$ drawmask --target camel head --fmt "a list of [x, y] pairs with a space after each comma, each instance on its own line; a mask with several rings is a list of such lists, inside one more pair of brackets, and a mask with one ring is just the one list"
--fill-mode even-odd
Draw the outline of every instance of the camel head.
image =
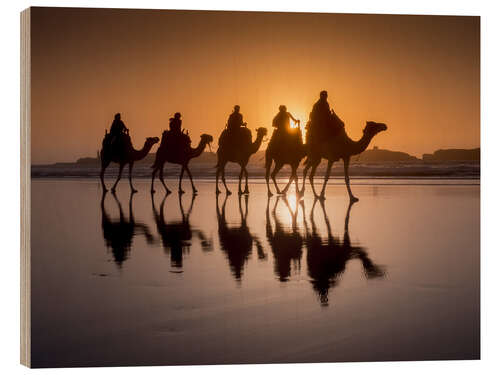
[[260, 127], [256, 129], [257, 135], [257, 137], [261, 137], [262, 138], [266, 136], [267, 134], [267, 128], [263, 127]]
[[201, 142], [205, 143], [206, 144], [211, 144], [209, 143], [213, 142], [213, 137], [211, 135], [207, 134], [203, 134], [199, 137], [201, 138]]
[[146, 139], [145, 146], [147, 147], [151, 147], [155, 144], [159, 142], [159, 138], [157, 137], [149, 137], [147, 138]]
[[386, 131], [387, 129], [387, 125], [383, 123], [379, 123], [372, 121], [367, 121], [366, 124], [365, 128], [363, 129], [363, 133], [367, 135], [372, 137], [382, 131]]

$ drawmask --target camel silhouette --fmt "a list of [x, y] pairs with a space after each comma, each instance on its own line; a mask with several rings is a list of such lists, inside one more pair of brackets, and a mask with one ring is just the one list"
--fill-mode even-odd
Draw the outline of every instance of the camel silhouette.
[[[298, 229], [297, 222], [298, 206], [294, 212], [291, 208], [286, 196], [280, 198], [282, 198], [290, 213], [292, 220], [292, 224], [291, 228], [285, 228], [276, 212], [277, 207], [280, 197], [277, 197], [272, 211], [272, 215], [275, 225], [275, 229], [273, 230], [269, 209], [270, 197], [268, 197], [266, 209], [266, 235], [274, 257], [274, 271], [280, 282], [287, 282], [291, 276], [292, 262], [295, 270], [300, 271], [300, 264], [302, 253], [303, 239]], [[304, 203], [302, 199], [299, 203], [302, 209], [303, 216], [304, 218]]]
[[226, 220], [226, 206], [228, 195], [226, 195], [222, 206], [222, 213], [219, 207], [219, 194], [216, 197], [216, 209], [218, 224], [218, 233], [221, 250], [225, 253], [228, 260], [231, 272], [238, 283], [240, 283], [242, 278], [244, 266], [251, 254], [254, 241], [255, 242], [259, 259], [263, 260], [268, 259], [259, 240], [256, 236], [252, 235], [247, 225], [248, 205], [248, 195], [245, 195], [245, 214], [243, 211], [241, 201], [241, 194], [239, 197], [239, 208], [241, 223], [239, 227], [229, 227]]
[[113, 145], [110, 141], [110, 136], [106, 130], [106, 133], [102, 143], [102, 148], [99, 155], [101, 160], [101, 168], [100, 177], [103, 190], [105, 193], [107, 189], [104, 182], [104, 174], [106, 169], [112, 161], [119, 164], [119, 172], [116, 180], [111, 190], [112, 192], [116, 192], [116, 187], [121, 177], [124, 166], [128, 164], [129, 166], [129, 182], [131, 190], [134, 193], [138, 191], [132, 186], [132, 171], [135, 160], [136, 161], [142, 160], [149, 152], [155, 143], [159, 142], [159, 137], [147, 137], [143, 147], [141, 150], [135, 150], [132, 145], [130, 137], [128, 134], [121, 134], [121, 138], [117, 139]]
[[[306, 239], [308, 275], [310, 276], [313, 288], [319, 296], [320, 302], [323, 306], [327, 306], [329, 302], [328, 297], [330, 289], [336, 286], [345, 270], [347, 262], [352, 259], [359, 259], [362, 263], [364, 275], [368, 279], [384, 277], [385, 273], [384, 268], [378, 265], [374, 264], [363, 247], [352, 246], [349, 233], [349, 222], [351, 209], [355, 201], [350, 201], [346, 213], [345, 219], [343, 240], [341, 241], [333, 236], [329, 220], [325, 208], [323, 200], [315, 199], [310, 215], [312, 231], [310, 232], [306, 222]], [[319, 235], [316, 224], [314, 220], [314, 209], [318, 201], [320, 201], [327, 230], [328, 236], [324, 239]]]
[[181, 196], [179, 193], [179, 206], [182, 218], [183, 219], [168, 223], [165, 221], [164, 208], [166, 199], [168, 194], [165, 195], [160, 204], [159, 211], [156, 208], [153, 194], [151, 194], [152, 207], [154, 219], [156, 224], [158, 233], [161, 239], [165, 253], [170, 253], [170, 258], [172, 267], [177, 268], [182, 268], [183, 264], [183, 255], [189, 252], [191, 245], [191, 241], [194, 233], [200, 239], [203, 251], [210, 251], [212, 248], [212, 243], [201, 230], [196, 230], [192, 229], [189, 221], [196, 195], [193, 194], [188, 212], [184, 213]]
[[[375, 135], [382, 131], [387, 130], [387, 125], [383, 123], [379, 123], [371, 121], [367, 121], [361, 139], [357, 141], [351, 140], [347, 134], [344, 128], [340, 129], [340, 133], [332, 138], [325, 139], [317, 144], [310, 144], [309, 138], [306, 140], [307, 148], [307, 157], [303, 174], [303, 182], [300, 194], [304, 195], [305, 186], [305, 182], [309, 169], [311, 169], [309, 177], [310, 182], [315, 198], [321, 199], [325, 199], [325, 191], [327, 182], [329, 178], [332, 166], [334, 162], [342, 159], [344, 163], [345, 182], [348, 192], [351, 201], [359, 201], [352, 193], [350, 185], [349, 170], [349, 164], [352, 156], [362, 153], [368, 146]], [[317, 168], [322, 158], [326, 158], [328, 162], [321, 193], [317, 195], [314, 185], [314, 176]]]
[[[296, 192], [299, 193], [298, 182], [297, 169], [301, 161], [306, 155], [307, 150], [302, 141], [302, 130], [298, 127], [284, 131], [276, 130], [274, 131], [265, 153], [265, 165], [266, 173], [265, 177], [269, 196], [273, 196], [269, 184], [269, 175], [272, 178], [277, 194], [286, 194], [291, 183], [295, 180]], [[276, 181], [276, 175], [286, 163], [291, 166], [291, 176], [285, 188], [281, 192]], [[273, 160], [275, 164], [271, 175], [270, 171]]]
[[132, 200], [133, 202], [133, 193], [130, 194], [129, 203], [129, 218], [126, 219], [120, 202], [114, 193], [112, 194], [119, 209], [119, 220], [112, 220], [105, 207], [105, 200], [106, 192], [103, 192], [100, 205], [101, 209], [101, 227], [107, 248], [111, 248], [114, 260], [117, 266], [121, 268], [124, 261], [128, 259], [134, 236], [140, 233], [144, 235], [148, 243], [153, 243], [153, 237], [150, 232], [149, 227], [145, 224], [140, 222], [136, 222], [133, 213]]
[[[225, 178], [225, 167], [228, 162], [233, 162], [239, 164], [241, 168], [239, 179], [238, 191], [240, 195], [249, 193], [248, 184], [248, 173], [246, 169], [250, 156], [258, 151], [263, 140], [267, 133], [267, 129], [263, 127], [256, 129], [257, 136], [254, 142], [252, 143], [251, 131], [247, 127], [242, 127], [237, 130], [232, 131], [233, 134], [229, 133], [227, 129], [223, 131], [219, 139], [219, 147], [217, 151], [216, 180], [216, 194], [220, 194], [219, 185], [219, 177], [221, 176], [227, 194], [230, 195], [231, 193], [227, 186]], [[245, 175], [245, 191], [241, 190], [242, 176]]]
[[175, 149], [169, 149], [167, 146], [166, 138], [167, 131], [163, 132], [162, 141], [156, 154], [155, 162], [152, 167], [153, 168], [151, 186], [151, 192], [154, 193], [154, 182], [156, 174], [159, 170], [159, 178], [168, 195], [171, 192], [165, 184], [163, 176], [163, 168], [165, 163], [167, 162], [181, 165], [181, 170], [179, 178], [179, 185], [178, 190], [180, 194], [185, 193], [182, 189], [182, 181], [185, 170], [190, 178], [190, 180], [193, 193], [198, 193], [193, 182], [192, 175], [188, 166], [190, 160], [199, 156], [202, 154], [206, 146], [210, 144], [213, 140], [213, 136], [206, 134], [202, 134], [200, 137], [200, 142], [196, 148], [189, 147], [186, 149], [179, 148]]

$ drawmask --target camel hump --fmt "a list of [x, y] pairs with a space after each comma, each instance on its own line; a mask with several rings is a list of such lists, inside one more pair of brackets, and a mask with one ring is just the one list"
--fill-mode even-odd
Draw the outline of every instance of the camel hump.
[[162, 146], [172, 148], [172, 147], [181, 149], [189, 147], [191, 143], [191, 139], [186, 133], [171, 131], [163, 131], [162, 138], [160, 146], [161, 148]]
[[252, 143], [252, 136], [251, 132], [248, 128], [244, 127], [240, 127], [232, 130], [225, 129], [221, 134], [219, 138], [219, 146], [224, 146], [227, 142], [231, 144], [244, 145]]

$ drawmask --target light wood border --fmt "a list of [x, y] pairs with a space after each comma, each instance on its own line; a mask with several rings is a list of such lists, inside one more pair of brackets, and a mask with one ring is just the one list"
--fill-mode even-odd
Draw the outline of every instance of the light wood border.
[[31, 313], [30, 298], [31, 286], [30, 284], [31, 266], [30, 262], [31, 252], [30, 242], [31, 198], [31, 147], [30, 143], [31, 117], [31, 86], [30, 82], [31, 76], [31, 28], [30, 24], [31, 16], [30, 7], [21, 13], [21, 49], [20, 53], [21, 63], [20, 76], [21, 86], [20, 91], [21, 95], [20, 102], [21, 137], [20, 144], [21, 153], [20, 158], [20, 178], [21, 184], [20, 189], [21, 216], [20, 260], [21, 298], [20, 311], [21, 315], [20, 320], [20, 328], [21, 332], [20, 343], [20, 363], [30, 368], [31, 364]]

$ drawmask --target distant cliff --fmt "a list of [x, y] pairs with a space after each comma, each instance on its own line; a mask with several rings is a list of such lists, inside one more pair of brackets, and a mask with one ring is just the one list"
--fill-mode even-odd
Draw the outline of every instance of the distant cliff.
[[452, 149], [438, 150], [431, 154], [424, 154], [422, 159], [425, 161], [439, 162], [450, 161], [480, 161], [480, 148], [476, 148], [474, 149]]
[[[375, 146], [374, 148], [365, 151], [358, 156], [352, 157], [352, 163], [387, 163], [394, 162], [398, 163], [405, 162], [411, 163], [426, 162], [450, 162], [455, 161], [480, 162], [480, 148], [472, 149], [454, 149], [438, 150], [431, 154], [424, 154], [422, 160], [416, 157], [404, 152], [381, 149]], [[209, 164], [214, 166], [216, 163], [216, 154], [213, 152], [203, 152], [199, 157], [192, 160], [190, 165], [202, 165]], [[76, 161], [75, 166], [90, 167], [99, 165], [98, 159], [94, 157], [83, 157]], [[265, 150], [261, 149], [251, 157], [249, 165], [264, 165]], [[150, 153], [142, 160], [136, 163], [138, 165], [152, 165], [157, 153]], [[73, 163], [56, 163], [56, 165], [68, 165]]]
[[376, 146], [372, 149], [366, 150], [358, 156], [353, 156], [353, 162], [365, 163], [376, 162], [412, 162], [420, 160], [416, 157], [403, 152], [380, 149]]

